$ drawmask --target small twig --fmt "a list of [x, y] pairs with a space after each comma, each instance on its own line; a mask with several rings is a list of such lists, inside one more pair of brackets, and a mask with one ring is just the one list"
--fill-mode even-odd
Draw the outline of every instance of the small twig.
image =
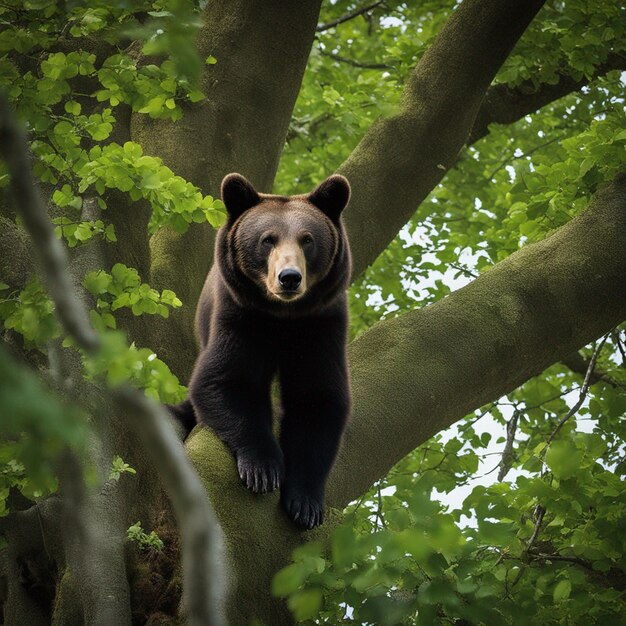
[[509, 163], [512, 161], [524, 158], [530, 156], [535, 152], [540, 149], [548, 146], [562, 139], [558, 136], [544, 143], [537, 145], [531, 149], [524, 153], [518, 156], [514, 155], [500, 163], [486, 178], [487, 180], [491, 180], [495, 175], [497, 173]]
[[529, 552], [533, 546], [539, 534], [540, 528], [546, 512], [546, 510], [543, 506], [538, 504], [535, 509], [534, 515], [535, 517], [535, 523], [534, 527], [533, 532], [529, 540], [527, 545], [526, 552]]
[[616, 343], [618, 349], [622, 358], [622, 365], [626, 367], [626, 349], [623, 344], [621, 339], [619, 330], [615, 330], [612, 335]]
[[584, 380], [583, 385], [580, 391], [579, 397], [577, 402], [559, 422], [550, 435], [542, 452], [544, 456], [549, 446], [563, 426], [580, 408], [584, 402], [591, 382], [591, 377], [594, 370], [599, 353], [607, 340], [610, 333], [607, 333], [595, 348], [591, 357]]
[[429, 217], [429, 219], [434, 222], [450, 223], [462, 221], [467, 221], [470, 219], [466, 216], [461, 216], [453, 218], [448, 218], [444, 216], [438, 216], [434, 215]]
[[548, 554], [538, 553], [532, 555], [534, 559], [539, 559], [557, 561], [569, 562], [580, 566], [586, 569], [593, 570], [593, 566], [591, 562], [586, 561], [583, 559], [576, 557], [572, 557], [555, 554]]
[[[580, 409], [586, 397], [591, 382], [591, 378], [599, 354], [610, 333], [607, 333], [595, 348], [589, 363], [582, 387], [581, 387], [578, 400], [575, 404], [559, 422], [549, 437], [541, 453], [541, 457], [544, 457], [549, 446], [565, 423]], [[546, 513], [545, 507], [541, 504], [537, 504], [534, 512], [535, 522], [532, 534], [523, 553], [527, 558], [531, 556], [531, 550], [538, 537], [543, 520]], [[512, 584], [513, 587], [519, 582], [528, 564], [524, 562]], [[554, 560], [567, 560], [565, 558]], [[509, 430], [507, 426], [507, 435]]]
[[516, 409], [511, 418], [507, 423], [506, 432], [507, 430], [507, 437], [504, 449], [502, 453], [502, 457], [500, 465], [500, 470], [498, 474], [498, 480], [499, 482], [503, 481], [506, 475], [509, 471], [511, 467], [513, 458], [513, 448], [518, 424], [519, 418], [519, 413]]
[[[542, 505], [538, 504], [535, 508], [534, 515], [535, 519], [535, 523], [532, 535], [531, 536], [528, 541], [527, 546], [524, 551], [524, 555], [528, 557], [533, 546], [539, 534], [540, 530], [546, 511], [546, 510]], [[524, 563], [521, 567], [516, 577], [513, 581], [511, 585], [513, 588], [519, 582], [528, 564]]]
[[320, 49], [320, 55], [331, 58], [336, 61], [358, 68], [382, 70], [388, 70], [392, 69], [392, 66], [382, 63], [374, 63], [358, 61], [330, 52]]
[[460, 425], [462, 429], [468, 428], [474, 425], [488, 413], [492, 410], [500, 403], [496, 401], [489, 404], [486, 409], [481, 412], [476, 416], [469, 420], [464, 424]]
[[386, 527], [387, 525], [386, 521], [384, 518], [382, 510], [382, 496], [381, 494], [380, 483], [377, 488], [377, 507], [376, 516], [382, 527]]
[[377, 7], [385, 3], [385, 0], [380, 0], [367, 6], [345, 14], [342, 16], [324, 24], [319, 24], [316, 28], [316, 32], [322, 32], [330, 29], [342, 23], [344, 23], [361, 15], [367, 13]]
[[456, 269], [467, 276], [473, 278], [478, 278], [478, 274], [459, 264], [453, 262], [449, 262], [448, 265], [454, 269]]

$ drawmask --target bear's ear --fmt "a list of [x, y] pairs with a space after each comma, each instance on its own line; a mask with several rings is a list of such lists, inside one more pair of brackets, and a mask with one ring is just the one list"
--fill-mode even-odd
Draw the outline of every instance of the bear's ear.
[[323, 182], [312, 192], [308, 195], [308, 200], [328, 216], [332, 221], [337, 222], [342, 212], [348, 203], [351, 192], [350, 185], [347, 179], [339, 174], [336, 174], [329, 177]]
[[230, 173], [223, 179], [221, 187], [221, 193], [222, 199], [230, 216], [234, 219], [238, 218], [242, 213], [260, 202], [260, 196], [249, 181], [244, 177], [237, 173]]

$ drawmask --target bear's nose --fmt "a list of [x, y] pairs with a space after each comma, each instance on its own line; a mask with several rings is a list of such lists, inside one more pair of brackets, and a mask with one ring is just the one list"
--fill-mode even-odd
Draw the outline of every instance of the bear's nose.
[[279, 273], [278, 278], [280, 284], [285, 290], [289, 291], [293, 291], [297, 290], [300, 285], [302, 280], [302, 276], [300, 272], [296, 269], [288, 268], [289, 269], [284, 269]]

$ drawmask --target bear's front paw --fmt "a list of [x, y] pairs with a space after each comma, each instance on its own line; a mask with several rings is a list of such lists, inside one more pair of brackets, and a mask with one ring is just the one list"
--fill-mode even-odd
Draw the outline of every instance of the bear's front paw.
[[285, 510], [291, 519], [298, 525], [307, 529], [311, 529], [322, 524], [324, 519], [324, 514], [323, 497], [315, 497], [299, 490], [291, 489], [282, 494], [282, 503]]
[[279, 488], [283, 473], [283, 465], [282, 458], [276, 456], [266, 455], [253, 451], [237, 451], [237, 466], [239, 475], [246, 487], [256, 493], [267, 493]]

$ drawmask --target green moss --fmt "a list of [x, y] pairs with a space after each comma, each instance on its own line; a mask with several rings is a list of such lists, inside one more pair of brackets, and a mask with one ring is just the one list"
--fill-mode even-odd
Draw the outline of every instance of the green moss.
[[52, 619], [53, 626], [81, 626], [84, 622], [82, 610], [82, 602], [76, 590], [76, 586], [67, 568], [63, 574], [57, 586], [57, 590]]
[[230, 572], [229, 583], [228, 621], [231, 626], [247, 626], [253, 616], [271, 626], [292, 623], [289, 613], [284, 603], [270, 596], [270, 585], [273, 575], [288, 563], [292, 551], [303, 542], [311, 540], [325, 541], [341, 516], [336, 510], [328, 511], [327, 521], [323, 526], [311, 531], [301, 532], [288, 518], [280, 506], [278, 492], [264, 495], [253, 494], [243, 486], [236, 471], [234, 456], [209, 428], [197, 428], [189, 439], [187, 445], [188, 453], [206, 488], [224, 533], [227, 549], [226, 566]]
[[430, 306], [375, 325], [349, 346], [353, 398], [353, 417], [329, 482], [328, 501], [340, 508], [363, 492], [411, 450], [474, 409], [509, 392], [550, 365], [616, 326], [626, 318], [626, 291], [623, 286], [626, 264], [626, 177], [621, 177], [596, 197], [590, 208], [542, 242], [523, 248], [467, 286]]

